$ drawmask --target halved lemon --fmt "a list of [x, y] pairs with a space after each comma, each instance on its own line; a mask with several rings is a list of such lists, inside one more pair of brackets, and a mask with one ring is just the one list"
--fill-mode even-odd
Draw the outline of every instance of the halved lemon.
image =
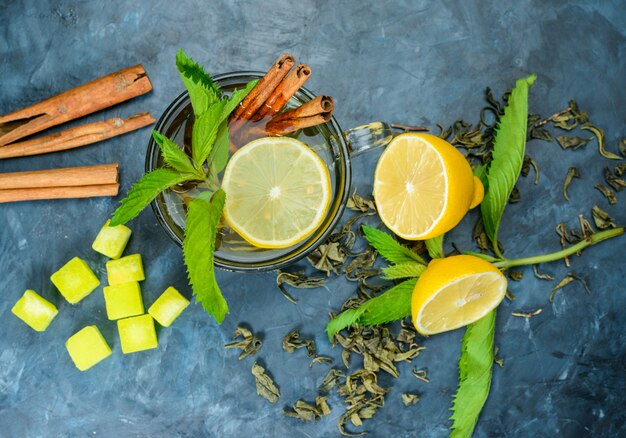
[[321, 224], [326, 216], [331, 198], [331, 185], [329, 173], [323, 161], [314, 151], [301, 141], [287, 137], [265, 137], [253, 141], [238, 149], [230, 159], [224, 173], [222, 186], [226, 193], [224, 217], [230, 227], [252, 245], [262, 248], [285, 248], [300, 242], [312, 234]]
[[412, 296], [412, 316], [415, 327], [421, 334], [430, 335], [456, 329], [476, 321], [480, 319], [499, 305], [505, 295], [507, 288], [507, 279], [494, 265], [477, 257], [466, 255], [450, 256], [450, 257], [432, 260], [418, 280]]
[[379, 215], [386, 226], [397, 235], [408, 240], [423, 240], [441, 235], [457, 225], [469, 209], [479, 204], [483, 200], [484, 190], [479, 179], [474, 177], [467, 161], [455, 147], [441, 138], [428, 134], [400, 134], [391, 141], [379, 159], [375, 172], [374, 189], [374, 196]]

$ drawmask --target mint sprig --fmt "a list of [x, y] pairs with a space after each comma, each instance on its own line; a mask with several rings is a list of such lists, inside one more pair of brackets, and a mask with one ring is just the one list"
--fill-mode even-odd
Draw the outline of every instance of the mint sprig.
[[227, 125], [227, 118], [258, 81], [252, 81], [243, 89], [233, 91], [229, 97], [224, 97], [210, 75], [196, 62], [180, 50], [176, 57], [176, 64], [182, 80], [188, 92], [195, 118], [192, 133], [191, 158], [173, 141], [161, 133], [153, 131], [152, 136], [159, 146], [164, 162], [170, 167], [157, 169], [144, 175], [131, 189], [112, 216], [111, 225], [123, 224], [134, 218], [163, 191], [177, 184], [189, 181], [197, 181], [217, 190], [213, 193], [209, 191], [201, 193], [199, 197], [190, 202], [186, 220], [183, 252], [193, 293], [206, 311], [220, 324], [229, 310], [215, 278], [214, 267], [215, 242], [219, 221], [225, 200], [225, 193], [219, 187], [218, 173], [223, 170], [227, 162], [230, 142]]

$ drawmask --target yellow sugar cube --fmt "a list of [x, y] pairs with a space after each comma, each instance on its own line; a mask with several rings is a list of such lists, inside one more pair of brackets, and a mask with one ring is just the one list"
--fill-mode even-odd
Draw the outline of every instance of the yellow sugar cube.
[[112, 259], [116, 259], [120, 258], [130, 238], [132, 231], [127, 227], [123, 225], [113, 226], [114, 227], [109, 226], [110, 220], [107, 220], [94, 241], [91, 247], [96, 251]]
[[141, 281], [145, 279], [141, 255], [139, 254], [134, 254], [115, 260], [111, 260], [106, 263], [106, 267], [108, 275], [108, 280], [110, 286], [133, 281]]
[[154, 303], [149, 308], [148, 312], [161, 326], [169, 327], [172, 323], [182, 312], [189, 304], [189, 301], [183, 296], [173, 287], [168, 287]]
[[113, 353], [98, 328], [94, 325], [85, 327], [70, 337], [65, 344], [69, 354], [74, 363], [79, 370], [84, 371], [90, 368]]
[[133, 282], [123, 283], [111, 286], [106, 286], [103, 288], [107, 314], [110, 320], [115, 320], [137, 315], [144, 314], [144, 309], [140, 286], [138, 282], [134, 281]]
[[50, 277], [52, 282], [69, 303], [76, 304], [88, 295], [99, 286], [100, 282], [85, 261], [77, 257], [74, 257]]
[[44, 332], [58, 313], [57, 308], [52, 304], [32, 290], [26, 290], [22, 297], [16, 303], [12, 309], [12, 313], [36, 331], [40, 332]]
[[158, 344], [153, 318], [148, 314], [122, 319], [117, 321], [122, 351], [125, 354], [156, 348]]

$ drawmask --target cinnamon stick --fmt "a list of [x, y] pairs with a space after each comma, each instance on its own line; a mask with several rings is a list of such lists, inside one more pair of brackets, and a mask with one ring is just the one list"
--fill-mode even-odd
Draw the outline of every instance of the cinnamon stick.
[[107, 120], [86, 124], [81, 126], [43, 137], [7, 145], [0, 147], [0, 159], [19, 157], [48, 153], [65, 150], [87, 145], [101, 141], [129, 132], [136, 130], [154, 123], [155, 119], [148, 113], [141, 113], [126, 119], [115, 117]]
[[99, 185], [110, 185], [118, 182], [118, 163], [99, 165], [45, 170], [4, 173], [0, 173], [0, 190], [13, 189], [42, 188]]
[[117, 196], [119, 189], [119, 183], [112, 184], [65, 187], [25, 188], [21, 189], [8, 189], [0, 190], [0, 203], [34, 200], [95, 197], [106, 196]]
[[288, 54], [283, 54], [260, 80], [257, 84], [243, 100], [237, 108], [231, 113], [230, 121], [235, 122], [239, 120], [249, 120], [261, 107], [291, 69], [295, 63], [295, 58]]
[[5, 145], [48, 128], [109, 107], [148, 92], [153, 88], [143, 66], [137, 65], [100, 78], [23, 109], [5, 115], [0, 117], [0, 146]]
[[255, 122], [265, 118], [270, 117], [279, 112], [303, 85], [309, 78], [311, 74], [311, 70], [309, 66], [305, 64], [299, 64], [296, 68], [292, 70], [270, 95], [262, 106], [253, 116], [251, 120]]
[[334, 107], [334, 102], [330, 96], [319, 96], [314, 99], [305, 103], [299, 107], [289, 111], [276, 115], [266, 124], [265, 129], [267, 135], [283, 135], [298, 130], [328, 122], [331, 118]]

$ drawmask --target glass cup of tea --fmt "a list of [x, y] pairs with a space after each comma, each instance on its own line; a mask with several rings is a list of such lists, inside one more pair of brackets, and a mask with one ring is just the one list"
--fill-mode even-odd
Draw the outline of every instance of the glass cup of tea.
[[[233, 271], [266, 271], [280, 269], [305, 257], [327, 239], [339, 222], [350, 195], [351, 171], [351, 158], [361, 153], [385, 146], [393, 136], [387, 124], [376, 122], [343, 132], [334, 116], [329, 122], [299, 131], [290, 135], [305, 143], [318, 154], [327, 167], [331, 181], [331, 202], [323, 222], [309, 237], [291, 247], [278, 249], [267, 249], [254, 247], [226, 225], [219, 230], [214, 259], [215, 266]], [[190, 185], [174, 186], [161, 193], [152, 203], [153, 210], [160, 224], [169, 236], [181, 247], [183, 243], [186, 212], [186, 201], [200, 194], [203, 188]], [[188, 93], [184, 92], [173, 101], [160, 118], [155, 129], [181, 145], [189, 145], [194, 117]], [[263, 72], [235, 72], [215, 76], [214, 81], [225, 94], [244, 87], [248, 82], [263, 77]], [[144, 170], [148, 172], [165, 165], [155, 140], [150, 138]], [[316, 97], [303, 87], [287, 103], [286, 108], [294, 108]]]

